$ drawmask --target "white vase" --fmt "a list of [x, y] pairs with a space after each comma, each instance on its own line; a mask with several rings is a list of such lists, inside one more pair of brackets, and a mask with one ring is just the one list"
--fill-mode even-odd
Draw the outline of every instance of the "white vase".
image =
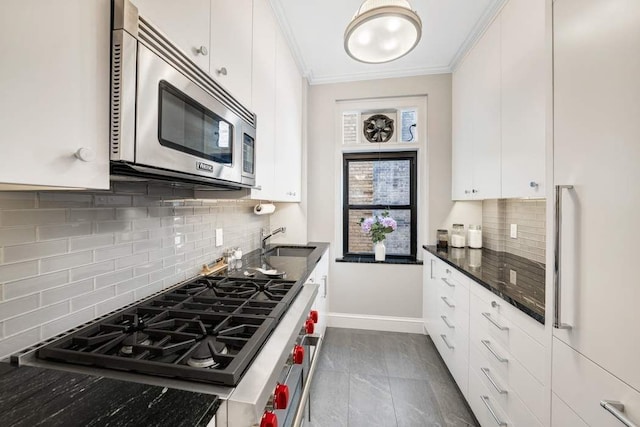
[[383, 241], [374, 244], [375, 261], [385, 261], [386, 252], [386, 248]]

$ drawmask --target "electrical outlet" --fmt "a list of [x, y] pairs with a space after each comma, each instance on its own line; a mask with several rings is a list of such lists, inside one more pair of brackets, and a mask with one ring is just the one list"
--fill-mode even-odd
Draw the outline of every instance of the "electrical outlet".
[[510, 270], [510, 283], [514, 284], [515, 285], [517, 281], [517, 272], [514, 270]]
[[510, 227], [510, 237], [514, 239], [517, 239], [517, 224], [511, 224]]
[[218, 247], [222, 246], [223, 244], [223, 229], [221, 228], [217, 228], [215, 231], [215, 246]]

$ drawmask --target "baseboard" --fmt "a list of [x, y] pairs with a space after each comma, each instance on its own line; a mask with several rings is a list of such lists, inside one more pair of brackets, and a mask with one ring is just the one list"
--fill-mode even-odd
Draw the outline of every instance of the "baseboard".
[[359, 314], [333, 313], [328, 313], [327, 326], [331, 327], [381, 331], [411, 333], [425, 334], [423, 319], [419, 318], [411, 318], [384, 316], [363, 315]]

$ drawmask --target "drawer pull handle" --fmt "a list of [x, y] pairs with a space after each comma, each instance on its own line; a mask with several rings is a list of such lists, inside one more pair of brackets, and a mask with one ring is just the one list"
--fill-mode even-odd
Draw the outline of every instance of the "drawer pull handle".
[[435, 260], [431, 259], [433, 260], [430, 260], [430, 279], [434, 279], [434, 264]]
[[614, 401], [604, 400], [599, 403], [603, 408], [614, 416], [618, 420], [623, 424], [628, 427], [638, 427], [638, 425], [631, 421], [624, 413], [624, 405], [620, 402]]
[[490, 342], [491, 341], [485, 340], [481, 340], [481, 342], [497, 360], [502, 363], [508, 363], [508, 359], [506, 359], [497, 354], [495, 350], [491, 347]]
[[487, 396], [480, 396], [484, 404], [494, 419], [497, 425], [503, 427], [503, 426], [507, 426], [507, 423], [499, 419], [495, 411], [489, 402], [489, 397]]
[[449, 308], [455, 308], [455, 305], [450, 303], [447, 298], [448, 297], [442, 296], [441, 298], [444, 302]]
[[481, 314], [486, 318], [495, 326], [500, 330], [503, 331], [508, 331], [509, 329], [509, 327], [501, 325], [498, 323], [492, 318], [490, 313], [484, 312]]
[[451, 283], [447, 278], [441, 278], [442, 281], [446, 283], [449, 287], [455, 288], [455, 284]]
[[441, 316], [441, 317], [446, 326], [450, 328], [451, 329], [455, 329], [455, 326], [449, 323], [446, 316], [444, 315]]
[[445, 268], [445, 272], [448, 274], [451, 274], [451, 270], [447, 268], [446, 270]]
[[557, 329], [571, 329], [572, 325], [562, 322], [561, 309], [562, 308], [561, 299], [562, 294], [561, 289], [561, 258], [562, 214], [562, 193], [564, 189], [569, 190], [573, 190], [573, 185], [555, 185], [555, 245], [554, 286], [555, 306], [553, 327]]
[[447, 339], [445, 334], [442, 334], [440, 335], [445, 344], [448, 348], [452, 350], [456, 348], [450, 344]]
[[487, 368], [481, 368], [482, 373], [486, 376], [489, 381], [499, 394], [508, 394], [508, 391], [501, 388], [500, 388], [496, 382], [490, 374], [490, 370]]

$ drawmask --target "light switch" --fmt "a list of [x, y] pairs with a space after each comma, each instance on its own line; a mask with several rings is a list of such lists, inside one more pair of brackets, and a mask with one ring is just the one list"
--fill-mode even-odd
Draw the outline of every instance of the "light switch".
[[510, 283], [515, 285], [517, 280], [517, 274], [515, 270], [510, 270]]
[[517, 239], [517, 224], [511, 224], [510, 227], [510, 237], [514, 239]]
[[221, 228], [217, 228], [215, 231], [215, 246], [218, 247], [222, 246], [223, 244], [223, 229]]

